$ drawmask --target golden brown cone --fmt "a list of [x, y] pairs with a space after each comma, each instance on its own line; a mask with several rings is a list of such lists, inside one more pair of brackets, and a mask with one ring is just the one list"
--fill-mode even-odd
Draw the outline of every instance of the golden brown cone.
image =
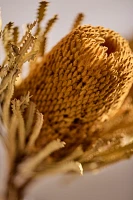
[[59, 138], [66, 142], [66, 148], [60, 152], [64, 155], [69, 153], [80, 144], [82, 144], [83, 148], [87, 148], [91, 142], [93, 134], [92, 127], [97, 123], [114, 116], [115, 114], [121, 106], [131, 87], [133, 80], [133, 56], [126, 40], [125, 40], [117, 33], [111, 30], [100, 27], [94, 27], [87, 25], [83, 26], [79, 26], [65, 37], [45, 56], [40, 64], [36, 64], [36, 67], [15, 91], [15, 96], [18, 97], [25, 94], [29, 91], [32, 96], [32, 101], [35, 102], [39, 111], [43, 113], [44, 117], [44, 124], [39, 138], [36, 145], [39, 148], [45, 145], [54, 139]]

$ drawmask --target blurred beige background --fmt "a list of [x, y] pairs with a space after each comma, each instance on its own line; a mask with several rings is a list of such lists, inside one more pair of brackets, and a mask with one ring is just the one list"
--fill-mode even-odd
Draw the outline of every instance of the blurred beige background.
[[[59, 175], [54, 177], [46, 177], [45, 180], [39, 180], [26, 192], [26, 196], [25, 200], [76, 200], [119, 200], [133, 200], [133, 158], [119, 163], [109, 167], [94, 175], [89, 173], [82, 176]], [[86, 16], [83, 24], [101, 25], [112, 29], [118, 32], [127, 39], [133, 36], [133, 0], [76, 0], [51, 0], [50, 3], [46, 19], [48, 19], [55, 14], [59, 14], [59, 20], [54, 26], [52, 30], [49, 35], [48, 50], [62, 38], [70, 29], [74, 18], [78, 12], [84, 12]], [[16, 25], [21, 25], [27, 22], [32, 22], [35, 18], [36, 9], [38, 4], [38, 0], [0, 0], [0, 6], [2, 11], [3, 25], [4, 25], [10, 21], [14, 21]], [[0, 189], [2, 190], [3, 181], [4, 177], [3, 174], [3, 169], [4, 155], [1, 147], [0, 152], [0, 175], [3, 179], [0, 179]]]

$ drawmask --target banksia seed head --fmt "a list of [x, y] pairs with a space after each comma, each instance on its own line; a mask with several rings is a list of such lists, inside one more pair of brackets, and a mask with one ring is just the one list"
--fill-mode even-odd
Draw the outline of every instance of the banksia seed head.
[[83, 26], [79, 26], [71, 32], [65, 37], [45, 56], [40, 64], [36, 64], [36, 69], [31, 71], [27, 78], [22, 82], [20, 86], [16, 88], [15, 95], [17, 98], [29, 91], [32, 96], [32, 101], [35, 102], [39, 111], [43, 113], [44, 117], [44, 122], [40, 137], [37, 142], [37, 147], [43, 146], [54, 139], [59, 138], [67, 143], [65, 148], [63, 154], [74, 149], [80, 144], [85, 148], [87, 148], [91, 142], [93, 135], [92, 131], [90, 130], [95, 123], [103, 121], [115, 115], [122, 104], [130, 89], [133, 81], [133, 56], [126, 40], [125, 40], [117, 33], [111, 30], [100, 27], [94, 27], [87, 25]]

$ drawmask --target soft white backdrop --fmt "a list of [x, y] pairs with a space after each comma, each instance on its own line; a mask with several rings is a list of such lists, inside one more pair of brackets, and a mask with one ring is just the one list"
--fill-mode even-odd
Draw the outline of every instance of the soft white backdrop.
[[[129, 160], [123, 161], [107, 168], [102, 170], [101, 172], [95, 175], [90, 174], [86, 174], [82, 177], [78, 176], [73, 177], [69, 175], [65, 176], [60, 175], [53, 177], [48, 177], [43, 180], [36, 182], [39, 184], [34, 184], [27, 192], [26, 199], [41, 200], [69, 200], [82, 200], [80, 199], [87, 200], [133, 200], [133, 159]], [[54, 26], [49, 36], [48, 50], [65, 35], [69, 31], [72, 24], [74, 18], [78, 12], [84, 12], [86, 16], [84, 22], [85, 24], [100, 25], [110, 28], [120, 33], [123, 37], [130, 38], [133, 34], [133, 0], [75, 0], [51, 0], [50, 3], [46, 19], [48, 19], [55, 14], [59, 14], [59, 20]], [[10, 21], [16, 22], [14, 23], [19, 26], [28, 22], [33, 22], [35, 18], [36, 9], [38, 4], [38, 0], [0, 0], [0, 6], [2, 11], [3, 25], [4, 25]], [[0, 152], [0, 172], [2, 175], [3, 154], [1, 149]]]

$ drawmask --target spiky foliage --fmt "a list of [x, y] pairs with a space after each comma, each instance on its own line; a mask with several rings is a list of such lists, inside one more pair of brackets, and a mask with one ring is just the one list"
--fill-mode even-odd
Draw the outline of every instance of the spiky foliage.
[[[3, 195], [3, 199], [13, 200], [15, 199], [22, 200], [25, 188], [37, 177], [41, 175], [74, 171], [82, 174], [83, 170], [90, 171], [106, 166], [122, 159], [128, 158], [132, 155], [133, 143], [133, 121], [132, 88], [128, 96], [127, 95], [132, 83], [132, 56], [131, 51], [126, 41], [114, 32], [101, 27], [81, 26], [77, 27], [82, 21], [83, 14], [78, 15], [72, 27], [72, 32], [68, 35], [51, 50], [52, 51], [45, 56], [45, 47], [47, 34], [56, 20], [56, 15], [47, 22], [45, 29], [40, 26], [46, 12], [48, 3], [44, 1], [40, 3], [37, 15], [37, 20], [31, 24], [28, 24], [25, 34], [19, 42], [19, 27], [14, 27], [13, 23], [7, 24], [2, 32], [0, 33], [5, 51], [5, 59], [0, 68], [0, 76], [1, 80], [0, 89], [0, 104], [1, 108], [0, 125], [0, 139], [5, 146], [9, 163], [7, 186]], [[30, 61], [30, 74], [17, 89], [15, 87], [16, 79], [21, 73], [22, 66], [25, 61]], [[20, 98], [14, 99], [13, 94], [15, 89], [15, 95]], [[66, 112], [62, 113], [63, 105]], [[72, 94], [76, 89], [77, 95]], [[41, 71], [44, 67], [43, 77]], [[31, 34], [34, 27], [35, 33]], [[35, 90], [38, 86], [42, 89]], [[37, 58], [41, 58], [40, 64]], [[97, 89], [98, 87], [99, 91], [96, 97]], [[28, 94], [20, 96], [25, 93], [25, 90]], [[1, 19], [0, 21], [0, 32], [1, 30]], [[84, 102], [83, 107], [80, 102]], [[51, 99], [45, 98], [51, 96]], [[108, 117], [107, 121], [103, 120]], [[70, 93], [72, 96], [68, 98]], [[58, 98], [55, 97], [58, 93]], [[29, 89], [31, 93], [28, 93]], [[105, 100], [105, 106], [103, 105]]]

